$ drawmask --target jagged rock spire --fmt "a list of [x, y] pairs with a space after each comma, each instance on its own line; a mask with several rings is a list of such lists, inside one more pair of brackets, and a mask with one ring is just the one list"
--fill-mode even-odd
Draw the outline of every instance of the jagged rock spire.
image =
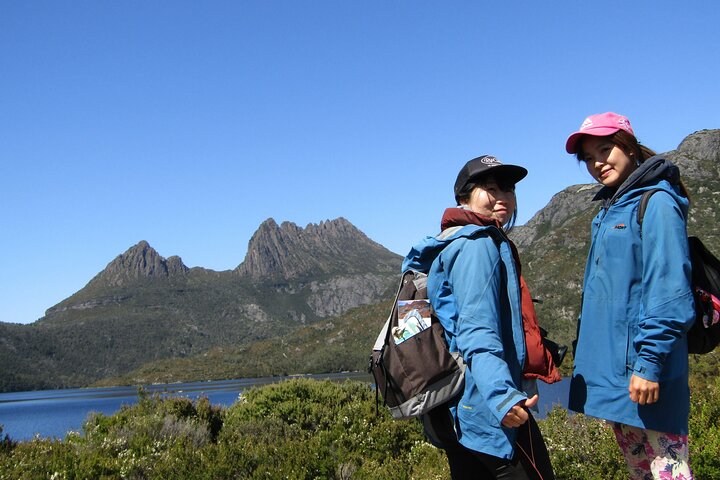
[[166, 259], [158, 254], [156, 250], [149, 245], [147, 241], [142, 240], [109, 263], [105, 269], [92, 280], [91, 284], [99, 282], [109, 286], [118, 286], [144, 278], [166, 278], [185, 274], [188, 270], [179, 256], [172, 256]]
[[236, 273], [256, 279], [283, 279], [287, 280], [325, 273], [353, 273], [359, 270], [372, 270], [376, 268], [387, 271], [388, 263], [397, 261], [395, 255], [371, 240], [343, 217], [308, 225], [304, 229], [291, 222], [283, 222], [280, 226], [271, 218], [262, 223], [251, 239], [245, 259], [236, 269]]

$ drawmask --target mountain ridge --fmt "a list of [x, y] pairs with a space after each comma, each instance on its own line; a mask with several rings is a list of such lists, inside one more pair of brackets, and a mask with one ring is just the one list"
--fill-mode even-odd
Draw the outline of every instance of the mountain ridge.
[[[340, 317], [332, 317], [328, 322], [302, 328], [288, 336], [276, 337], [241, 347], [210, 351], [205, 354], [176, 361], [166, 360], [146, 364], [122, 377], [107, 380], [104, 384], [158, 382], [223, 378], [236, 372], [242, 376], [321, 372], [333, 369], [359, 370], [364, 367], [368, 350], [384, 320], [391, 303], [390, 298], [384, 303], [358, 308]], [[583, 270], [589, 244], [590, 223], [601, 205], [591, 200], [601, 186], [594, 183], [569, 186], [556, 194], [527, 224], [514, 228], [510, 235], [520, 250], [524, 275], [535, 298], [542, 301], [535, 305], [541, 325], [549, 331], [550, 338], [570, 346], [575, 334], [575, 324], [580, 304]], [[702, 237], [714, 252], [720, 252], [720, 245], [714, 227], [720, 204], [720, 171], [716, 168], [720, 163], [720, 130], [705, 130], [689, 135], [677, 149], [663, 154], [680, 166], [684, 180], [693, 200], [689, 222], [689, 231]], [[715, 376], [720, 364], [720, 351], [691, 360], [693, 370]], [[572, 370], [572, 352], [562, 366], [566, 375]]]
[[[402, 258], [369, 239], [343, 218], [302, 227], [268, 218], [251, 238], [245, 259], [236, 269], [217, 272], [197, 267], [186, 269], [179, 256], [164, 258], [146, 242], [139, 242], [117, 257], [85, 287], [50, 309], [47, 316], [31, 325], [0, 324], [0, 364], [7, 366], [0, 373], [0, 391], [81, 386], [106, 378], [141, 378], [147, 381], [194, 380], [201, 365], [203, 378], [221, 378], [236, 372], [245, 376], [311, 369], [316, 372], [363, 368], [368, 349], [383, 322], [396, 282]], [[552, 339], [569, 345], [574, 337], [591, 221], [600, 206], [590, 200], [599, 187], [595, 184], [572, 185], [557, 193], [527, 224], [514, 228], [510, 235], [520, 249], [525, 277], [535, 298], [542, 300], [536, 307], [541, 325], [549, 331]], [[688, 233], [700, 236], [712, 251], [720, 252], [717, 228], [720, 213], [720, 130], [701, 130], [686, 137], [676, 149], [664, 155], [678, 165], [691, 197]], [[293, 266], [299, 252], [312, 252], [313, 258]], [[342, 261], [329, 264], [344, 246]], [[332, 348], [324, 348], [332, 339]]]
[[[368, 238], [342, 217], [301, 228], [289, 221], [278, 225], [272, 218], [265, 221], [252, 240], [248, 255], [258, 264], [268, 263], [270, 267], [247, 271], [228, 270], [218, 272], [199, 267], [187, 268], [179, 256], [164, 258], [146, 241], [140, 241], [115, 258], [84, 287], [49, 309], [44, 317], [29, 325], [0, 324], [0, 362], [10, 367], [0, 373], [0, 390], [73, 387], [85, 385], [106, 377], [120, 375], [150, 361], [196, 355], [216, 347], [240, 345], [290, 333], [301, 326], [310, 325], [362, 305], [374, 304], [386, 298], [394, 285], [401, 258]], [[311, 261], [288, 265], [311, 252]], [[348, 254], [339, 261], [334, 261], [343, 250]]]
[[246, 275], [254, 280], [265, 279], [276, 279], [289, 280], [336, 272], [341, 270], [358, 271], [358, 266], [354, 259], [363, 256], [376, 267], [381, 264], [375, 260], [389, 258], [387, 249], [373, 241], [343, 217], [332, 220], [323, 221], [318, 224], [308, 224], [304, 229], [291, 222], [286, 221], [278, 225], [272, 218], [263, 222], [250, 239], [245, 260], [233, 271], [240, 276]]

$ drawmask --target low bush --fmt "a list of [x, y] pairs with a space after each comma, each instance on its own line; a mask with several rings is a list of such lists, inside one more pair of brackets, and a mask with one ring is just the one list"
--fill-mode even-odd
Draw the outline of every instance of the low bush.
[[15, 447], [16, 443], [10, 439], [10, 438], [6, 433], [3, 437], [3, 425], [0, 425], [0, 454], [4, 453], [8, 453]]
[[[223, 429], [219, 438], [224, 448], [238, 450], [230, 453], [235, 459], [245, 456], [243, 465], [253, 464], [259, 466], [255, 472], [242, 472], [250, 478], [261, 478], [263, 469], [282, 464], [301, 476], [289, 478], [410, 478], [424, 463], [427, 455], [433, 455], [439, 466], [436, 473], [442, 477], [445, 466], [444, 455], [425, 443], [419, 422], [399, 422], [392, 420], [386, 410], [375, 411], [375, 396], [366, 384], [355, 382], [335, 383], [328, 381], [294, 380], [247, 391], [227, 412]], [[304, 448], [297, 448], [300, 443], [306, 444]], [[428, 451], [425, 456], [420, 451]]]
[[691, 393], [691, 410], [689, 426], [690, 432], [690, 450], [691, 466], [696, 479], [720, 479], [720, 401], [720, 377], [713, 380], [707, 380], [694, 384]]
[[539, 422], [550, 456], [558, 480], [618, 480], [627, 478], [627, 471], [624, 460], [616, 443], [614, 435], [610, 428], [602, 421], [578, 414], [574, 415], [569, 414], [567, 410], [557, 406], [548, 415], [546, 419]]
[[[446, 456], [424, 440], [419, 421], [394, 421], [383, 407], [376, 414], [374, 393], [365, 383], [320, 381], [297, 379], [247, 390], [228, 410], [214, 406], [204, 397], [194, 402], [187, 399], [150, 397], [141, 391], [137, 405], [124, 407], [114, 415], [91, 414], [84, 426], [83, 433], [69, 433], [64, 440], [36, 438], [26, 442], [14, 442], [6, 436], [0, 442], [0, 479], [79, 479], [83, 478], [170, 479], [282, 478], [293, 479], [449, 479]], [[572, 415], [557, 406], [540, 425], [549, 449], [558, 480], [627, 479], [625, 465], [611, 430], [603, 422], [580, 415]], [[720, 406], [714, 399], [720, 395], [720, 379], [694, 386], [690, 427], [692, 465], [697, 479], [720, 478]]]

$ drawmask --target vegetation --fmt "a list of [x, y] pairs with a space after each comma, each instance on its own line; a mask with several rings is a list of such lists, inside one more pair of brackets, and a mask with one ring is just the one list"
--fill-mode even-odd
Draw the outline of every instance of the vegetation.
[[[196, 268], [179, 278], [143, 279], [113, 286], [96, 281], [52, 309], [44, 319], [31, 325], [0, 324], [0, 391], [43, 389], [84, 385], [102, 378], [105, 385], [202, 380], [365, 369], [371, 343], [389, 311], [390, 300], [352, 310], [339, 317], [323, 317], [311, 308], [312, 282], [323, 285], [333, 277], [310, 277], [292, 282], [254, 282], [234, 272], [217, 272]], [[111, 416], [91, 415], [80, 433], [70, 433], [63, 439], [38, 439], [17, 443], [0, 431], [0, 479], [143, 478], [210, 478], [371, 479], [449, 478], [445, 455], [424, 441], [419, 423], [393, 421], [385, 409], [375, 412], [375, 394], [363, 383], [348, 382], [340, 384], [299, 379], [249, 390], [228, 409], [213, 406], [207, 401], [140, 396], [139, 402]], [[598, 207], [590, 201], [593, 191], [578, 185], [562, 192], [527, 225], [516, 229], [524, 275], [534, 295], [544, 302], [537, 306], [540, 321], [552, 340], [568, 345], [574, 340], [590, 221]], [[586, 480], [626, 478], [625, 466], [611, 432], [602, 422], [557, 408], [541, 423], [558, 479]], [[720, 479], [720, 351], [691, 358], [691, 398], [690, 443], [692, 465], [697, 479]], [[717, 132], [701, 132], [686, 139], [687, 147], [669, 156], [680, 165], [693, 203], [688, 230], [702, 238], [711, 251], [720, 252], [720, 239], [714, 230], [718, 222]], [[399, 260], [392, 254], [378, 271], [392, 283], [395, 274], [386, 273]], [[573, 364], [569, 354], [562, 368], [566, 375]], [[355, 255], [360, 263], [373, 256]]]
[[446, 478], [447, 470], [442, 453], [423, 441], [419, 423], [393, 421], [384, 409], [376, 416], [374, 394], [366, 383], [354, 382], [338, 383], [298, 379], [248, 390], [235, 404], [226, 410], [211, 406], [205, 398], [195, 403], [188, 400], [141, 396], [139, 403], [112, 416], [94, 415], [83, 425], [84, 435], [70, 434], [63, 440], [36, 439], [14, 445], [0, 453], [0, 479], [24, 478], [338, 478]]
[[[69, 433], [64, 440], [37, 438], [27, 442], [0, 441], [0, 480], [45, 478], [58, 479], [93, 478], [161, 479], [225, 478], [354, 479], [448, 479], [449, 475], [445, 455], [424, 440], [419, 422], [392, 420], [385, 408], [375, 411], [375, 394], [366, 384], [358, 382], [337, 383], [304, 379], [296, 379], [248, 390], [228, 409], [212, 406], [205, 397], [195, 402], [181, 398], [161, 398], [140, 393], [139, 402], [111, 416], [92, 414], [85, 423], [82, 433]], [[601, 422], [581, 415], [571, 415], [557, 406], [540, 425], [547, 442], [558, 480], [626, 479], [625, 466], [610, 430]], [[720, 407], [714, 399], [720, 394], [720, 379], [704, 379], [694, 385], [690, 428], [692, 465], [698, 479], [720, 478]]]
[[111, 377], [95, 383], [95, 386], [129, 385], [159, 383], [276, 376], [311, 373], [323, 373], [366, 370], [371, 347], [390, 309], [391, 300], [374, 305], [358, 307], [341, 316], [298, 329], [292, 334], [234, 347], [215, 347], [202, 354], [182, 359], [168, 359], [151, 362], [120, 377]]
[[[290, 322], [249, 322], [250, 326], [234, 323], [232, 318], [218, 319], [211, 328], [193, 324], [189, 321], [180, 324], [162, 312], [180, 308], [161, 296], [160, 289], [148, 284], [130, 295], [126, 303], [137, 304], [138, 314], [127, 314], [128, 307], [104, 307], [104, 317], [92, 319], [74, 315], [87, 321], [76, 324], [60, 325], [40, 322], [30, 325], [0, 324], [0, 364], [5, 366], [0, 373], [0, 391], [14, 391], [62, 388], [91, 385], [144, 384], [158, 382], [192, 381], [304, 373], [321, 373], [365, 369], [369, 348], [387, 315], [390, 301], [352, 309], [340, 316], [311, 321], [310, 313], [306, 313], [307, 325]], [[229, 304], [211, 298], [197, 304], [197, 310], [206, 309], [212, 313], [219, 308], [233, 309]], [[152, 310], [141, 307], [152, 296], [158, 304], [165, 305]], [[169, 331], [175, 332], [172, 338], [162, 334]]]

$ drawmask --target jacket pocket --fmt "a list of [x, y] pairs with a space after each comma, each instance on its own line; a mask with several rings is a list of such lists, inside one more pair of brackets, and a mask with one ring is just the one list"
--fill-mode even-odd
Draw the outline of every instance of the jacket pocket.
[[451, 353], [449, 352], [442, 327], [434, 318], [431, 327], [421, 331], [408, 339], [398, 344], [389, 344], [387, 353], [384, 359], [388, 373], [395, 383], [403, 386], [404, 397], [401, 402], [424, 391], [432, 384], [443, 378], [453, 375], [460, 368]]
[[[624, 303], [612, 301], [610, 305], [611, 310], [608, 319], [611, 323], [608, 332], [609, 336], [606, 340], [609, 346], [607, 352], [610, 357], [611, 371], [610, 375], [613, 377], [610, 381], [617, 386], [622, 386], [626, 383], [633, 366], [635, 354], [633, 348], [633, 327], [627, 319], [628, 312]], [[595, 341], [602, 341], [598, 337]]]
[[627, 329], [625, 348], [625, 356], [624, 367], [622, 373], [625, 377], [629, 378], [634, 373], [633, 371], [637, 358], [633, 342], [638, 333], [638, 328], [636, 325], [628, 324]]

